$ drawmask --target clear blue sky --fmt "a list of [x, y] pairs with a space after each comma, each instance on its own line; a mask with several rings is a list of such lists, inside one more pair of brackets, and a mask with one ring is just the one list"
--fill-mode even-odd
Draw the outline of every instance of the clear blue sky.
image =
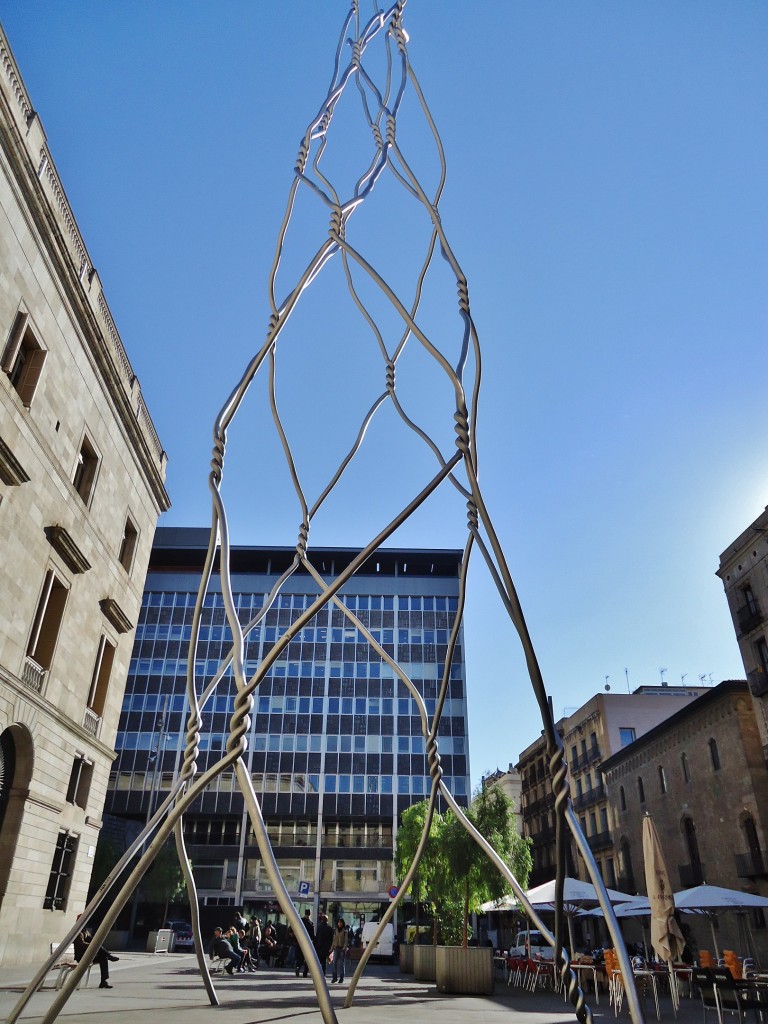
[[[482, 485], [502, 538], [558, 716], [605, 686], [657, 684], [662, 666], [670, 683], [739, 677], [744, 673], [720, 581], [714, 576], [719, 554], [768, 503], [767, 409], [768, 328], [768, 5], [738, 0], [470, 3], [411, 0], [406, 9], [411, 58], [441, 132], [450, 171], [441, 211], [448, 237], [466, 273], [485, 360], [479, 435]], [[268, 317], [267, 278], [300, 138], [326, 92], [345, 3], [22, 2], [4, 3], [3, 23], [169, 459], [168, 486], [173, 503], [165, 525], [206, 525], [210, 520], [207, 476], [212, 422], [251, 354], [262, 345]], [[483, 573], [476, 570], [466, 624], [473, 776], [515, 760], [541, 729], [516, 642]], [[324, 289], [315, 289], [297, 329], [306, 342], [286, 410], [306, 425], [310, 469], [337, 450], [339, 395], [355, 384], [356, 365], [327, 372], [316, 353], [324, 345], [335, 359], [358, 325], [347, 319], [341, 332]], [[411, 446], [388, 448], [382, 431], [372, 436], [372, 459], [355, 470], [335, 516], [320, 517], [313, 542], [362, 546], [431, 465]], [[224, 484], [237, 542], [294, 544], [296, 514], [268, 495], [275, 455], [260, 431], [258, 387], [249, 413], [232, 428], [232, 463]], [[392, 254], [412, 254], [414, 227], [394, 190], [382, 184], [378, 218], [371, 218], [369, 244], [398, 273]], [[461, 502], [441, 500], [431, 518], [420, 516], [395, 538], [403, 545], [462, 546], [465, 514]], [[425, 133], [408, 137], [408, 151], [433, 181], [432, 149]]]

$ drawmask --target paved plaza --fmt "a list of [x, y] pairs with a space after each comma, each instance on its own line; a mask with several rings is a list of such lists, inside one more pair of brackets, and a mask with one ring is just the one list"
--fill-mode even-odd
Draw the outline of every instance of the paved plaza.
[[[192, 954], [157, 955], [126, 952], [111, 968], [112, 991], [98, 989], [98, 967], [93, 969], [89, 986], [74, 993], [58, 1019], [93, 1024], [177, 1024], [212, 1024], [264, 1024], [294, 1022], [301, 1024], [323, 1024], [310, 979], [296, 978], [292, 969], [262, 969], [256, 973], [214, 979], [221, 1004], [218, 1008], [209, 1006]], [[550, 992], [530, 993], [508, 987], [499, 979], [494, 997], [462, 997], [441, 995], [433, 984], [417, 982], [394, 967], [372, 966], [358, 988], [354, 1007], [345, 1011], [342, 1006], [347, 986], [331, 986], [331, 996], [341, 1024], [423, 1024], [559, 1024], [577, 1019], [561, 997]], [[0, 1019], [5, 1020], [33, 971], [33, 967], [0, 968]], [[35, 995], [20, 1019], [26, 1022], [40, 1022], [55, 993], [46, 988]], [[685, 999], [676, 1020], [681, 1024], [700, 1024], [702, 1010], [698, 999]], [[592, 1002], [595, 1021], [617, 1020], [604, 997], [598, 1007]], [[661, 997], [661, 1021], [675, 1021], [669, 998]], [[651, 997], [644, 1004], [648, 1024], [657, 1019]], [[625, 1004], [618, 1020], [630, 1021]]]

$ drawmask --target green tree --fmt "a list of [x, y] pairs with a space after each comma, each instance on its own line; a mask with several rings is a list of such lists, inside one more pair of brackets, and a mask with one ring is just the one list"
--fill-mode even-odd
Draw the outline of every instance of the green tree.
[[[456, 941], [457, 923], [460, 927], [460, 941], [465, 947], [468, 943], [468, 914], [478, 911], [482, 903], [502, 897], [509, 888], [508, 881], [466, 830], [460, 820], [449, 811], [446, 815], [442, 836], [444, 875], [442, 883], [446, 888], [450, 901], [458, 911], [447, 930], [451, 932], [451, 940]], [[477, 792], [466, 814], [470, 821], [510, 868], [522, 887], [526, 889], [532, 864], [529, 841], [519, 836], [516, 828], [512, 803], [498, 787], [488, 787]]]
[[160, 903], [164, 904], [161, 927], [165, 924], [168, 914], [168, 909], [171, 902], [181, 897], [185, 891], [185, 881], [174, 843], [169, 841], [159, 852], [152, 865], [147, 871], [141, 883], [141, 892], [144, 899], [152, 903]]
[[[435, 813], [424, 853], [412, 886], [414, 898], [430, 905], [435, 919], [435, 939], [446, 943], [468, 945], [468, 914], [478, 911], [481, 903], [502, 897], [509, 888], [507, 880], [468, 833], [458, 818], [449, 811], [444, 816]], [[526, 889], [532, 865], [529, 841], [518, 836], [511, 802], [497, 786], [477, 792], [466, 814], [471, 822], [509, 866], [522, 887]], [[397, 837], [395, 859], [398, 878], [402, 878], [413, 860], [422, 832], [428, 806], [426, 800], [404, 812]]]
[[[431, 906], [434, 919], [437, 921], [436, 890], [436, 874], [439, 869], [439, 839], [444, 823], [442, 816], [435, 811], [423, 855], [420, 861], [410, 889], [415, 905], [416, 915], [417, 937], [419, 924], [420, 904], [425, 903]], [[423, 832], [428, 810], [428, 801], [422, 801], [404, 810], [397, 834], [395, 848], [395, 867], [397, 879], [402, 881], [413, 861]]]

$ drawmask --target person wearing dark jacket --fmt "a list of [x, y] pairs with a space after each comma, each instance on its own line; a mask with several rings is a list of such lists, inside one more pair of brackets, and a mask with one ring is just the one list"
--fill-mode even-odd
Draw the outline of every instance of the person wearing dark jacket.
[[[303, 953], [300, 946], [297, 942], [295, 972], [297, 978], [303, 967], [303, 977], [308, 977], [308, 967]], [[311, 911], [307, 909], [302, 920], [304, 927], [313, 943], [315, 939], [315, 930], [314, 925], [311, 919]]]
[[[111, 953], [102, 946], [96, 954], [93, 961], [99, 965], [101, 977], [99, 988], [105, 988], [110, 989], [113, 987], [109, 983], [109, 962], [118, 960], [119, 958]], [[91, 942], [92, 934], [88, 929], [84, 929], [75, 938], [73, 943], [74, 949], [74, 957], [77, 962], [81, 960]]]
[[333, 930], [325, 913], [318, 914], [318, 923], [315, 935], [314, 944], [324, 976], [328, 963], [328, 959], [333, 939]]
[[223, 936], [221, 927], [217, 927], [214, 931], [214, 935], [210, 945], [210, 953], [211, 957], [218, 957], [227, 961], [224, 968], [227, 974], [232, 975], [234, 972], [234, 967], [240, 967], [242, 960], [241, 954], [235, 952], [231, 944]]

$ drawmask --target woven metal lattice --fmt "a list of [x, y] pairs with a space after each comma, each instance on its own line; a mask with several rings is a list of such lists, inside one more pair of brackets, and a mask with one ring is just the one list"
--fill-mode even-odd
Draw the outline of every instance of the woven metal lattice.
[[[197, 647], [205, 598], [217, 557], [232, 648], [211, 679], [197, 679], [193, 653], [188, 658], [189, 713], [183, 766], [174, 787], [59, 947], [40, 971], [8, 1019], [13, 1023], [49, 968], [102, 903], [110, 904], [90, 948], [97, 950], [152, 861], [173, 832], [186, 879], [201, 974], [212, 1004], [218, 1002], [203, 950], [194, 876], [183, 840], [183, 813], [222, 772], [234, 769], [270, 881], [308, 963], [326, 1024], [336, 1021], [322, 969], [278, 869], [253, 783], [244, 759], [254, 695], [290, 644], [323, 608], [333, 606], [407, 690], [420, 716], [430, 772], [429, 810], [417, 856], [358, 966], [345, 997], [349, 1006], [369, 955], [415, 874], [439, 795], [505, 877], [532, 922], [553, 945], [560, 979], [581, 1022], [593, 1019], [563, 947], [562, 893], [567, 832], [571, 834], [585, 862], [619, 954], [633, 1021], [643, 1021], [618, 926], [595, 862], [571, 805], [564, 751], [504, 553], [479, 487], [476, 436], [481, 359], [466, 280], [442, 224], [439, 207], [446, 179], [446, 162], [440, 137], [409, 58], [403, 0], [386, 10], [366, 14], [356, 1], [344, 21], [336, 51], [330, 87], [301, 141], [269, 280], [270, 316], [266, 337], [216, 418], [210, 480], [213, 509], [210, 541], [192, 626], [191, 653]], [[470, 560], [476, 556], [484, 562], [523, 647], [546, 738], [556, 809], [558, 899], [553, 933], [548, 930], [507, 865], [473, 827], [443, 781], [437, 737], [466, 599]], [[450, 488], [466, 508], [466, 536], [460, 566], [458, 611], [449, 637], [434, 715], [429, 714], [418, 687], [360, 618], [339, 598], [339, 591], [385, 542], [441, 489]], [[378, 375], [338, 465], [309, 491], [281, 412], [281, 386], [290, 389], [296, 373], [280, 370], [287, 329], [311, 289], [322, 294], [323, 276], [338, 267], [347, 302], [357, 316], [356, 340], [373, 351]], [[270, 421], [284, 458], [295, 507], [296, 543], [294, 559], [249, 623], [239, 622], [230, 573], [230, 530], [222, 489], [228, 434], [256, 376], [266, 376]], [[346, 568], [328, 580], [313, 561], [310, 537], [313, 520], [334, 496], [356, 459], [364, 457], [366, 434], [386, 413], [431, 456], [432, 470], [422, 484], [361, 549]], [[395, 288], [366, 242], [367, 222], [362, 214], [386, 182], [410, 203], [412, 221], [422, 226], [422, 246], [416, 250], [409, 234], [408, 251], [419, 253], [408, 288]], [[246, 673], [246, 642], [296, 571], [309, 574], [317, 586], [317, 599], [293, 618], [254, 672]], [[414, 347], [450, 402], [449, 430], [435, 435], [422, 420], [417, 391], [404, 396], [397, 373]], [[236, 697], [225, 754], [201, 773], [197, 765], [203, 709], [224, 680], [229, 687], [234, 678]], [[342, 101], [362, 126], [361, 162], [351, 176], [338, 174], [331, 156]], [[452, 282], [452, 293], [440, 297], [451, 326], [442, 321], [438, 337], [428, 329], [432, 277]], [[46, 1024], [55, 1019], [90, 962], [86, 954], [43, 1018]], [[303, 231], [296, 253], [290, 251], [298, 204], [313, 211], [301, 221], [321, 224], [315, 235]], [[398, 133], [407, 100], [411, 122], [420, 118], [421, 134], [409, 149]], [[278, 300], [278, 277], [286, 266], [295, 274], [283, 298]], [[413, 167], [422, 164], [428, 146], [432, 159], [429, 187]], [[128, 881], [112, 895], [119, 874], [133, 864]], [[339, 313], [335, 305], [327, 314], [331, 324]]]

